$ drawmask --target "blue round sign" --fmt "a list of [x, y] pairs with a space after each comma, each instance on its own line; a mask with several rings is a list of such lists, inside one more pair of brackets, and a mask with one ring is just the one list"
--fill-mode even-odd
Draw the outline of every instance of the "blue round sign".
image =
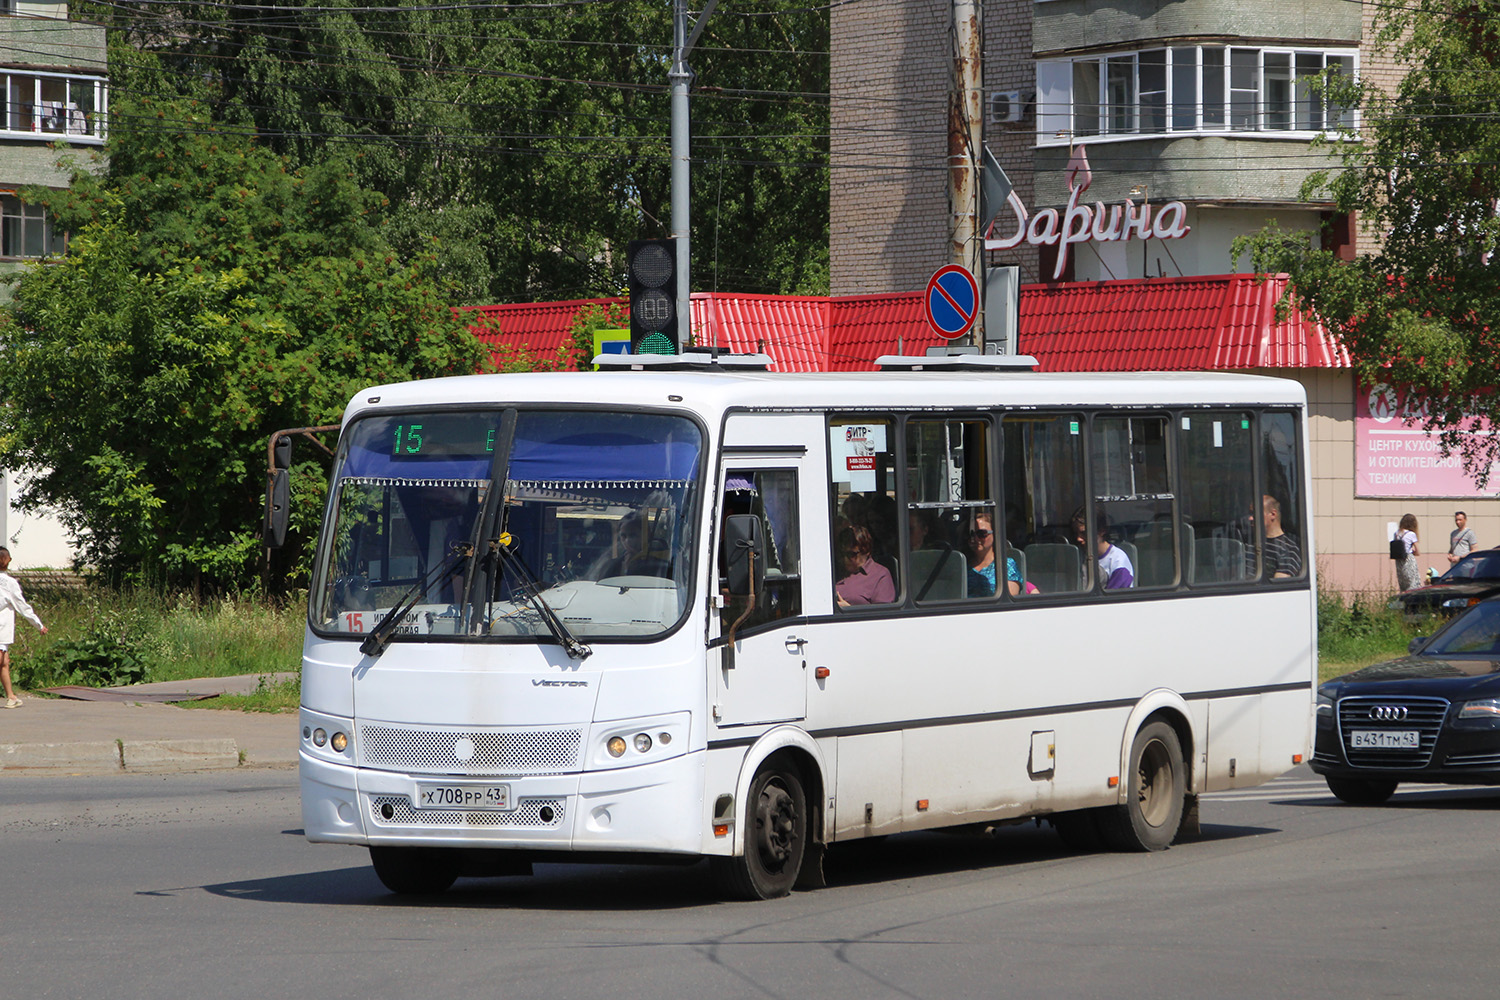
[[974, 326], [979, 306], [979, 289], [974, 275], [962, 265], [951, 264], [938, 269], [928, 282], [924, 302], [926, 320], [935, 332], [948, 339], [954, 339], [963, 336]]

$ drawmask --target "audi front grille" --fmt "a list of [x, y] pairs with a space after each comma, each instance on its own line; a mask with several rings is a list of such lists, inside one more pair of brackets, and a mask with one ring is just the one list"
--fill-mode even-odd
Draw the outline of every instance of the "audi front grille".
[[[1338, 726], [1343, 749], [1349, 766], [1382, 769], [1419, 769], [1429, 764], [1449, 706], [1447, 699], [1430, 697], [1394, 696], [1356, 696], [1340, 699], [1337, 706]], [[1379, 738], [1394, 741], [1409, 733], [1416, 733], [1416, 746], [1395, 746], [1358, 747], [1354, 745], [1356, 733], [1376, 733]]]

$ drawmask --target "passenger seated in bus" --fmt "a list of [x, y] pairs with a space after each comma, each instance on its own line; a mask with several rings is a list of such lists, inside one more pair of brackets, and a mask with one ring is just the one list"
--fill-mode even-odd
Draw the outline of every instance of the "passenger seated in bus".
[[894, 581], [889, 571], [871, 557], [872, 545], [869, 530], [864, 525], [850, 524], [840, 529], [836, 538], [836, 552], [840, 565], [840, 575], [835, 584], [837, 602], [840, 607], [856, 605], [892, 603], [895, 599]]
[[1300, 549], [1295, 539], [1284, 532], [1281, 521], [1281, 506], [1277, 499], [1270, 495], [1263, 495], [1263, 508], [1265, 540], [1264, 571], [1266, 578], [1289, 578], [1299, 575], [1301, 571], [1301, 560]]
[[[993, 516], [987, 512], [976, 515], [968, 534], [969, 566], [968, 592], [970, 596], [994, 596], [996, 589], [995, 538], [993, 527]], [[1007, 590], [1013, 597], [1021, 592], [1021, 582], [1018, 569], [1013, 559], [1007, 557]]]
[[916, 509], [908, 511], [909, 545], [911, 550], [919, 550], [931, 547], [936, 548], [944, 547], [935, 544], [932, 538], [933, 520], [932, 512], [927, 509]]
[[648, 526], [644, 515], [638, 511], [627, 515], [616, 524], [614, 541], [609, 551], [592, 567], [589, 577], [596, 580], [622, 576], [667, 576], [667, 561], [651, 556], [647, 551]]
[[[1111, 544], [1108, 539], [1108, 520], [1101, 509], [1096, 514], [1096, 536], [1095, 553], [1097, 557], [1100, 577], [1106, 590], [1131, 588], [1134, 584], [1134, 568], [1128, 555], [1120, 548]], [[1083, 518], [1081, 513], [1075, 513], [1073, 524], [1078, 543], [1086, 549]]]

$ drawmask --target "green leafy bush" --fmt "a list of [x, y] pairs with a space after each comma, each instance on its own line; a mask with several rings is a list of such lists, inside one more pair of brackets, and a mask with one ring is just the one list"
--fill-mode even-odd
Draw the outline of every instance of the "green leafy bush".
[[[1407, 622], [1402, 612], [1386, 608], [1387, 599], [1381, 596], [1361, 595], [1347, 600], [1343, 594], [1320, 589], [1318, 596], [1318, 648], [1320, 660], [1326, 662], [1334, 673], [1404, 654], [1411, 639], [1418, 634], [1417, 628]], [[1325, 676], [1332, 675], [1325, 669]]]
[[139, 615], [113, 611], [102, 612], [76, 637], [63, 639], [53, 644], [39, 660], [39, 672], [57, 679], [56, 683], [76, 684], [94, 687], [112, 687], [140, 683], [147, 679], [150, 663], [144, 649], [142, 623]]

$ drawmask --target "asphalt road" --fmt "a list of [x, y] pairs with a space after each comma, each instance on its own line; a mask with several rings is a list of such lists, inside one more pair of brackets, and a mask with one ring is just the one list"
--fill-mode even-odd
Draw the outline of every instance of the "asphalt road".
[[358, 848], [308, 845], [301, 836], [294, 771], [0, 780], [0, 1000], [109, 997], [306, 998], [722, 998], [1209, 997], [1494, 997], [1499, 790], [1401, 790], [1386, 807], [1354, 808], [1339, 803], [1303, 768], [1264, 788], [1210, 797], [1203, 806], [1204, 837], [1157, 855], [1074, 855], [1047, 828], [1011, 827], [992, 837], [929, 834], [894, 837], [832, 855], [830, 888], [754, 905], [715, 901], [705, 867], [541, 866], [532, 878], [465, 880], [436, 902], [407, 903], [385, 894]]

